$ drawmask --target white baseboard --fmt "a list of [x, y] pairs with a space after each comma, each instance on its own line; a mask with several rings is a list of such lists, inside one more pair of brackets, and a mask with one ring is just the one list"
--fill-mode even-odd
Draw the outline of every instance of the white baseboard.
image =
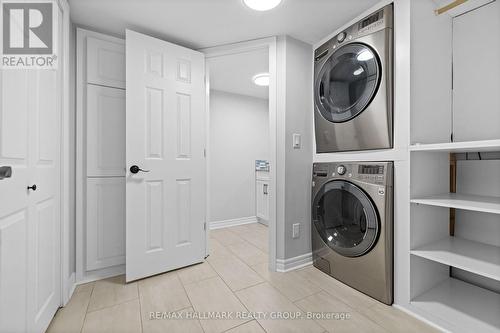
[[440, 331], [447, 333], [451, 333], [453, 332], [441, 326], [437, 323], [435, 323], [429, 320], [421, 315], [402, 305], [394, 303], [392, 306], [423, 322], [435, 328]]
[[277, 259], [276, 262], [276, 270], [279, 272], [286, 272], [301, 268], [306, 266], [312, 264], [313, 259], [312, 258], [312, 253], [307, 253], [302, 255], [287, 259]]
[[258, 221], [256, 216], [250, 216], [252, 217], [248, 217], [233, 219], [217, 221], [210, 222], [210, 230], [212, 230], [224, 228], [241, 225], [249, 224], [253, 223], [257, 223]]

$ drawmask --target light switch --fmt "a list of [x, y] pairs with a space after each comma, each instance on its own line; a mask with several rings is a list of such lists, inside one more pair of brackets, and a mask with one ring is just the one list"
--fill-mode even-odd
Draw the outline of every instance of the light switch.
[[293, 148], [296, 149], [300, 149], [301, 147], [301, 135], [299, 134], [293, 134]]
[[294, 225], [293, 223], [292, 230], [292, 238], [297, 239], [295, 238], [299, 238], [300, 234], [300, 223], [295, 223]]

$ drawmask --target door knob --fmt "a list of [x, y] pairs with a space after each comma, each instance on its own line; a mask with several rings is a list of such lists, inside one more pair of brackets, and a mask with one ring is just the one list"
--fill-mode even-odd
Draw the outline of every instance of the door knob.
[[4, 166], [0, 167], [0, 180], [6, 178], [10, 178], [12, 174], [12, 168], [9, 166]]
[[140, 168], [136, 165], [132, 165], [129, 169], [132, 174], [137, 174], [139, 171], [144, 172], [149, 172], [149, 170], [144, 170]]
[[37, 185], [35, 184], [31, 185], [33, 186], [28, 186], [27, 189], [30, 190], [36, 191], [37, 187]]

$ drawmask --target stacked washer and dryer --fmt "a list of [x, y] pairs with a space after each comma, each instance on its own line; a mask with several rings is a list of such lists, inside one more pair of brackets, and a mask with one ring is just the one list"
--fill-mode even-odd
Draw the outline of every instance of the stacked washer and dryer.
[[[312, 192], [312, 242], [314, 266], [344, 283], [386, 304], [393, 303], [393, 162], [373, 162], [315, 163], [313, 167]], [[389, 5], [346, 29], [315, 50], [314, 75], [315, 132], [317, 153], [389, 149], [393, 147], [393, 6]]]

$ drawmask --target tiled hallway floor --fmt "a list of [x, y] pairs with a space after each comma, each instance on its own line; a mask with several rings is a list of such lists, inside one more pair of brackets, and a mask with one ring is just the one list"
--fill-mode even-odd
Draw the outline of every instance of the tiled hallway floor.
[[[267, 227], [258, 223], [211, 231], [211, 254], [204, 263], [124, 285], [124, 276], [112, 278], [78, 286], [68, 305], [58, 311], [48, 330], [52, 333], [92, 332], [141, 332], [196, 333], [229, 332], [233, 333], [272, 332], [335, 332], [436, 332], [433, 328], [394, 308], [381, 304], [333, 279], [311, 266], [287, 273], [269, 272], [267, 268], [268, 237]], [[226, 319], [197, 319], [196, 315], [214, 311], [238, 313], [263, 312], [270, 314], [303, 312], [348, 314], [348, 319], [302, 319], [286, 320], [263, 318], [253, 319], [237, 317]], [[150, 319], [151, 312], [177, 312], [188, 319]]]

